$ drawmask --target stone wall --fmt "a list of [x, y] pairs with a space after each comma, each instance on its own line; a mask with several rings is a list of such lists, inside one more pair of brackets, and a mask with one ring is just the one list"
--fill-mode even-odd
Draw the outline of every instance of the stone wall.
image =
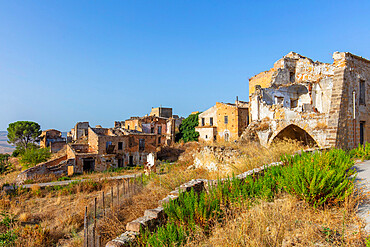
[[[250, 86], [255, 88], [250, 95], [250, 116], [251, 124], [241, 138], [256, 136], [262, 145], [267, 146], [277, 138], [292, 137], [300, 141], [309, 140], [321, 148], [338, 147], [346, 149], [353, 148], [360, 143], [360, 132], [363, 133], [363, 142], [370, 142], [369, 124], [370, 120], [370, 105], [369, 101], [370, 93], [370, 61], [348, 53], [341, 53], [335, 52], [333, 56], [334, 60], [333, 64], [314, 62], [310, 59], [295, 53], [291, 53], [276, 62], [273, 68], [268, 72], [263, 72], [250, 79]], [[365, 99], [361, 104], [359, 99], [361, 82], [363, 91], [362, 95]], [[356, 112], [356, 121], [353, 112], [354, 108]], [[355, 105], [353, 105], [353, 100], [356, 94]]]
[[18, 175], [17, 180], [18, 183], [22, 183], [27, 180], [39, 178], [46, 175], [52, 175], [50, 174], [61, 175], [67, 172], [67, 168], [63, 167], [59, 169], [54, 170], [50, 170], [50, 168], [57, 166], [62, 162], [67, 160], [67, 155], [65, 155], [54, 159], [53, 159], [43, 163], [41, 163], [35, 166], [25, 170]]
[[[204, 190], [208, 190], [210, 186], [217, 186], [218, 181], [223, 182], [230, 178], [225, 178], [218, 180], [194, 179], [188, 182], [183, 184], [178, 187], [167, 196], [158, 202], [158, 207], [153, 209], [149, 209], [145, 211], [143, 216], [136, 219], [132, 221], [127, 223], [125, 232], [116, 238], [110, 241], [106, 245], [106, 247], [120, 247], [131, 246], [135, 240], [140, 234], [140, 229], [150, 228], [148, 229], [153, 230], [163, 225], [166, 221], [166, 216], [163, 208], [163, 204], [167, 203], [172, 200], [177, 200], [181, 192], [190, 192], [192, 189], [195, 192], [199, 193]], [[276, 162], [271, 164], [267, 165], [248, 171], [236, 176], [236, 178], [243, 180], [248, 176], [262, 176], [265, 170], [272, 166], [276, 166], [281, 165], [281, 162]]]

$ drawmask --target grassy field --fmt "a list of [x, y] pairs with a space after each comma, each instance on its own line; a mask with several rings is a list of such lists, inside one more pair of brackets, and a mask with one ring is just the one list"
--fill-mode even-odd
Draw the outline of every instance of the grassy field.
[[[326, 246], [335, 246], [336, 241], [345, 239], [346, 243], [363, 243], [367, 235], [362, 230], [361, 220], [356, 218], [354, 212], [355, 207], [362, 198], [353, 194], [337, 205], [313, 207], [311, 203], [306, 201], [294, 194], [282, 190], [273, 193], [273, 197], [268, 198], [258, 197], [241, 205], [231, 205], [223, 214], [222, 220], [215, 220], [208, 224], [208, 231], [200, 231], [187, 235], [187, 240], [183, 245], [196, 246], [208, 246], [218, 243], [223, 246], [270, 246], [275, 244], [289, 246], [305, 246], [319, 240]], [[0, 201], [0, 245], [9, 246], [81, 246], [83, 239], [83, 221], [84, 207], [104, 191], [115, 185], [116, 181], [105, 181], [93, 182], [92, 179], [132, 172], [123, 170], [103, 173], [84, 174], [77, 178], [92, 178], [91, 182], [75, 183], [66, 187], [59, 187], [44, 189], [35, 186], [30, 190], [19, 190], [10, 194], [2, 193]], [[184, 146], [185, 151], [176, 163], [165, 163], [157, 169], [159, 173], [145, 179], [145, 187], [131, 198], [127, 198], [116, 211], [98, 223], [98, 231], [101, 235], [104, 243], [124, 232], [126, 223], [143, 215], [145, 209], [157, 207], [158, 201], [164, 197], [176, 187], [194, 178], [201, 178], [212, 179], [224, 176], [230, 176], [230, 173], [223, 173], [211, 172], [205, 169], [188, 169], [193, 163], [198, 151], [205, 144], [189, 143]], [[259, 146], [231, 144], [218, 144], [223, 146], [228, 145], [241, 151], [241, 155], [236, 157], [230, 171], [236, 174], [275, 161], [279, 161], [282, 154], [290, 154], [302, 148], [298, 143], [284, 142], [271, 147], [267, 149]], [[16, 171], [1, 180], [2, 182], [9, 181], [15, 176]], [[360, 156], [362, 152], [358, 152], [352, 156]]]

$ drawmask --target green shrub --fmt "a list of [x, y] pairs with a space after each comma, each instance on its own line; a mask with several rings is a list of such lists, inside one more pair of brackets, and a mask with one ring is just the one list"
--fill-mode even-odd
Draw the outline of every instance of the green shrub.
[[184, 243], [187, 238], [191, 238], [192, 234], [200, 231], [207, 235], [215, 222], [222, 222], [224, 216], [232, 205], [239, 206], [246, 203], [252, 203], [254, 198], [260, 198], [266, 200], [272, 200], [276, 194], [283, 190], [304, 200], [316, 207], [321, 205], [334, 203], [342, 201], [353, 192], [354, 183], [353, 171], [350, 169], [354, 163], [350, 156], [342, 150], [333, 150], [323, 153], [302, 153], [302, 155], [290, 156], [282, 156], [283, 166], [270, 167], [261, 174], [254, 176], [249, 176], [242, 180], [235, 178], [219, 181], [216, 186], [209, 186], [209, 190], [196, 193], [192, 190], [189, 192], [180, 193], [179, 197], [175, 200], [171, 201], [163, 206], [168, 219], [167, 225], [163, 226], [162, 228], [152, 235], [146, 230], [141, 239], [142, 244], [148, 246], [171, 246], [170, 242], [165, 242], [169, 239], [174, 239], [175, 245]]
[[2, 228], [6, 228], [0, 233], [0, 246], [13, 246], [15, 241], [18, 237], [13, 228], [14, 222], [15, 224], [15, 219], [14, 215], [11, 215], [5, 212], [2, 212], [0, 215], [2, 216], [2, 220], [0, 221], [0, 225]]
[[12, 170], [12, 166], [8, 159], [9, 159], [10, 155], [8, 154], [0, 154], [0, 174], [3, 174], [8, 172]]
[[370, 247], [370, 238], [369, 236], [366, 240], [366, 247]]
[[156, 232], [152, 234], [151, 235], [149, 231], [146, 231], [143, 233], [140, 245], [145, 246], [161, 247], [164, 246], [182, 246], [186, 241], [188, 237], [188, 233], [183, 227], [179, 226], [174, 223], [169, 223], [159, 228], [158, 228]]
[[349, 154], [352, 158], [364, 160], [369, 160], [370, 158], [370, 143], [366, 143], [365, 145], [358, 144], [360, 145], [355, 149], [350, 150], [349, 153]]
[[51, 156], [50, 150], [47, 148], [38, 148], [40, 149], [34, 148], [30, 148], [32, 149], [26, 149], [24, 153], [21, 155], [20, 162], [25, 169], [32, 167], [42, 162], [44, 162], [48, 160]]
[[58, 181], [64, 181], [71, 180], [71, 178], [69, 177], [64, 176], [59, 178], [58, 177]]
[[282, 157], [282, 161], [288, 166], [281, 168], [281, 179], [279, 179], [280, 184], [288, 193], [292, 194], [314, 206], [320, 206], [324, 204], [333, 203], [343, 201], [346, 197], [352, 193], [354, 186], [354, 181], [355, 177], [350, 178], [351, 172], [347, 172], [354, 164], [349, 155], [348, 155], [342, 150], [334, 149], [324, 153], [316, 153], [312, 154], [306, 153], [302, 153], [302, 155], [290, 156], [286, 156]]

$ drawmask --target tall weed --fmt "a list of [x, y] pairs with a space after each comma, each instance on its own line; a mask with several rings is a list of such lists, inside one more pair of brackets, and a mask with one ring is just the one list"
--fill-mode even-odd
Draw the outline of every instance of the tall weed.
[[321, 206], [324, 204], [333, 204], [342, 201], [352, 193], [354, 188], [354, 182], [355, 176], [350, 177], [354, 171], [350, 170], [354, 163], [350, 156], [343, 150], [334, 149], [327, 152], [310, 154], [311, 153], [302, 153], [301, 155], [291, 156], [283, 156], [282, 161], [287, 165], [281, 168], [281, 179], [279, 179], [281, 185], [288, 193], [292, 194], [314, 206]]

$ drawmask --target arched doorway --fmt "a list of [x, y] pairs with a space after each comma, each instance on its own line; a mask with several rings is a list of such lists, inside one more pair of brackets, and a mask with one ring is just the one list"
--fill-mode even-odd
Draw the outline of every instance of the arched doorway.
[[224, 139], [225, 141], [229, 141], [229, 138], [230, 136], [228, 132], [227, 131], [224, 135]]
[[299, 127], [295, 125], [291, 124], [286, 127], [277, 134], [273, 139], [271, 143], [273, 143], [280, 140], [289, 139], [298, 141], [302, 143], [303, 145], [312, 147], [316, 147], [318, 146], [316, 142], [306, 131]]

